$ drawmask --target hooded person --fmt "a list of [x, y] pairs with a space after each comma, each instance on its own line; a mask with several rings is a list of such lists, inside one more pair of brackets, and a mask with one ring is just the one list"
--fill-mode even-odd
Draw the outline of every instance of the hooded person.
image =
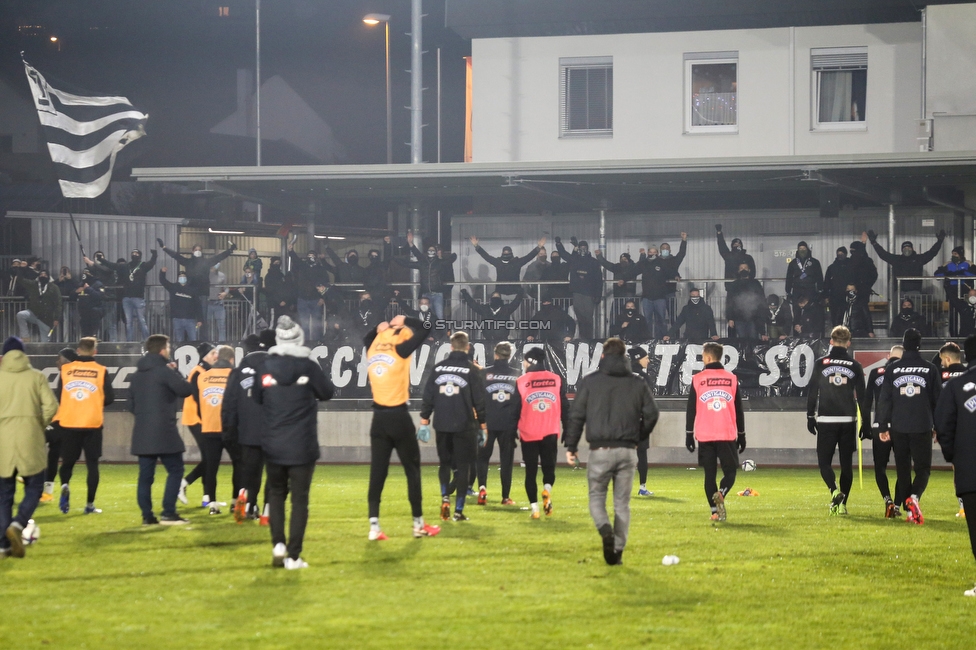
[[[22, 533], [38, 504], [43, 491], [46, 476], [47, 454], [45, 446], [45, 429], [56, 413], [58, 404], [43, 374], [32, 367], [21, 340], [10, 336], [3, 344], [0, 365], [0, 534], [0, 556], [25, 557]], [[24, 492], [15, 517], [13, 507], [18, 475], [24, 479]]]
[[82, 273], [78, 288], [75, 291], [77, 298], [81, 333], [82, 337], [98, 337], [105, 310], [104, 306], [105, 290], [101, 282], [97, 280], [91, 269], [86, 268]]
[[856, 241], [850, 243], [851, 263], [851, 278], [848, 283], [857, 286], [858, 300], [866, 306], [873, 292], [873, 288], [878, 278], [878, 272], [875, 264], [868, 256], [864, 242]]
[[762, 284], [754, 278], [746, 262], [742, 262], [739, 268], [737, 280], [727, 284], [726, 314], [730, 331], [734, 331], [735, 338], [744, 339], [758, 339], [765, 336], [765, 326], [768, 320], [768, 313], [766, 309], [766, 299]]
[[[720, 254], [725, 262], [725, 278], [731, 280], [739, 279], [739, 271], [740, 267], [743, 263], [747, 264], [751, 273], [751, 277], [755, 277], [756, 273], [756, 266], [755, 261], [751, 255], [747, 254], [742, 242], [741, 238], [734, 238], [731, 243], [731, 249], [726, 243], [721, 224], [715, 224], [716, 234], [718, 247]], [[726, 281], [726, 288], [728, 289], [732, 283]]]
[[249, 282], [245, 282], [259, 287], [261, 283], [261, 272], [263, 268], [263, 262], [258, 256], [256, 248], [250, 248], [246, 259], [243, 266], [243, 273], [246, 280], [250, 270], [250, 275]]
[[17, 312], [16, 317], [20, 339], [26, 341], [30, 340], [30, 327], [35, 326], [38, 330], [39, 335], [38, 340], [45, 343], [49, 341], [51, 333], [57, 328], [61, 320], [62, 298], [60, 291], [56, 283], [52, 282], [48, 271], [43, 267], [39, 272], [36, 280], [26, 280], [22, 274], [18, 280], [18, 286], [27, 298], [27, 309]]
[[561, 239], [556, 237], [556, 247], [560, 254], [568, 262], [569, 270], [570, 290], [572, 294], [573, 306], [579, 328], [580, 339], [592, 339], [594, 335], [594, 318], [597, 306], [603, 295], [603, 282], [601, 265], [590, 253], [587, 240], [577, 241], [574, 236], [571, 240], [575, 248], [570, 256], [562, 244]]
[[476, 314], [481, 317], [482, 327], [482, 335], [484, 340], [494, 342], [501, 340], [508, 339], [510, 333], [509, 326], [510, 320], [515, 312], [522, 304], [525, 297], [525, 291], [519, 286], [514, 298], [506, 303], [503, 299], [503, 295], [500, 291], [496, 291], [491, 294], [487, 303], [479, 303], [472, 298], [467, 289], [462, 289], [460, 293], [463, 302]]
[[631, 298], [636, 296], [636, 277], [639, 272], [638, 268], [638, 264], [634, 263], [629, 253], [625, 252], [620, 254], [618, 263], [612, 263], [605, 259], [601, 252], [597, 250], [596, 255], [600, 263], [604, 268], [613, 272], [613, 296], [616, 298]]
[[824, 276], [820, 261], [813, 257], [809, 246], [806, 241], [799, 241], [794, 258], [788, 261], [788, 266], [786, 276], [786, 295], [792, 297], [795, 291], [804, 291], [809, 295], [819, 295], [823, 288]]
[[643, 342], [652, 338], [651, 330], [646, 319], [637, 309], [635, 300], [627, 300], [623, 309], [615, 318], [611, 325], [611, 335], [618, 337], [629, 343]]
[[[900, 255], [887, 251], [877, 242], [878, 236], [873, 230], [868, 230], [861, 238], [862, 242], [870, 241], [878, 257], [890, 265], [894, 278], [915, 277], [925, 276], [924, 266], [936, 257], [940, 250], [946, 235], [945, 229], [938, 232], [936, 242], [927, 252], [917, 254], [912, 241], [903, 241], [900, 248]], [[899, 283], [900, 294], [921, 292], [922, 280], [906, 280]]]
[[548, 265], [544, 268], [541, 279], [542, 282], [551, 283], [562, 283], [543, 285], [541, 294], [543, 298], [548, 297], [555, 299], [569, 299], [572, 295], [569, 288], [569, 265], [558, 250], [553, 250], [550, 255]]
[[201, 306], [201, 313], [207, 314], [208, 301], [211, 297], [210, 285], [211, 281], [211, 269], [227, 258], [237, 249], [237, 245], [232, 242], [229, 248], [218, 254], [211, 256], [205, 256], [202, 251], [202, 246], [198, 244], [193, 245], [190, 256], [181, 254], [166, 247], [161, 239], [157, 238], [157, 243], [164, 252], [185, 268], [188, 279], [187, 287], [190, 293], [199, 299]]
[[115, 273], [121, 287], [120, 294], [127, 327], [127, 341], [144, 341], [149, 335], [149, 329], [146, 320], [146, 306], [145, 302], [146, 284], [148, 273], [155, 265], [157, 260], [157, 249], [152, 249], [150, 259], [146, 261], [141, 250], [137, 248], [131, 250], [129, 260], [121, 260], [114, 264], [105, 262]]
[[[828, 301], [833, 326], [841, 324], [846, 305], [846, 297], [847, 285], [853, 282], [853, 267], [849, 255], [848, 247], [841, 246], [836, 249], [834, 261], [827, 268], [824, 279], [824, 292]], [[817, 301], [817, 294], [806, 294], [810, 301]], [[798, 298], [794, 297], [794, 302], [798, 302]]]
[[[935, 272], [935, 276], [944, 277], [943, 285], [947, 302], [951, 295], [961, 299], [967, 294], [968, 290], [976, 285], [972, 279], [976, 274], [966, 258], [964, 246], [958, 246], [952, 249], [949, 263], [938, 268]], [[959, 336], [960, 315], [950, 301], [950, 309], [949, 330], [950, 336]]]
[[[715, 340], [719, 338], [716, 330], [714, 313], [702, 296], [700, 290], [692, 285], [689, 290], [689, 299], [687, 304], [683, 307], [670, 331], [663, 337], [664, 341], [681, 338], [694, 342], [700, 342], [708, 339]], [[681, 336], [681, 329], [683, 325], [685, 329], [684, 336]]]
[[[352, 248], [346, 252], [344, 259], [340, 259], [338, 255], [330, 246], [326, 245], [324, 251], [331, 263], [325, 262], [325, 266], [334, 274], [336, 283], [356, 285], [360, 287], [365, 283], [366, 269], [360, 265], [358, 251]], [[355, 297], [356, 292], [354, 287], [343, 287], [343, 294], [347, 299]]]
[[915, 329], [925, 335], [929, 329], [924, 316], [916, 311], [914, 301], [910, 298], [906, 297], [901, 302], [901, 307], [899, 312], [893, 320], [889, 329], [888, 336], [900, 338], [904, 336], [905, 332], [910, 329]]
[[[641, 378], [651, 389], [652, 395], [654, 390], [652, 382], [647, 373], [650, 359], [646, 351], [642, 347], [636, 346], [627, 350], [633, 374]], [[648, 461], [649, 438], [639, 442], [637, 448], [637, 472], [639, 479], [638, 496], [649, 497], [654, 495], [653, 491], [649, 491], [646, 486], [648, 471]]]
[[[261, 448], [265, 458], [267, 473], [266, 493], [272, 542], [272, 565], [289, 569], [304, 569], [309, 565], [300, 557], [309, 511], [309, 493], [316, 462], [321, 457], [317, 425], [318, 402], [331, 399], [336, 389], [318, 363], [310, 358], [311, 350], [304, 345], [304, 332], [288, 315], [279, 318], [275, 331], [276, 345], [269, 350], [254, 383], [253, 398], [263, 407], [265, 428], [261, 440]], [[290, 493], [292, 506], [289, 533], [285, 534], [285, 499]]]
[[446, 284], [453, 272], [452, 265], [457, 259], [457, 253], [443, 253], [439, 256], [437, 248], [433, 243], [426, 247], [426, 254], [422, 253], [414, 244], [414, 237], [412, 232], [407, 233], [407, 243], [416, 260], [394, 257], [393, 261], [399, 265], [419, 270], [419, 293], [428, 298], [438, 320], [444, 320], [444, 293], [450, 287]]
[[770, 294], [767, 299], [769, 314], [766, 328], [766, 332], [770, 340], [781, 340], [791, 336], [793, 327], [793, 314], [791, 302], [782, 299], [776, 294]]
[[496, 279], [498, 283], [494, 290], [503, 295], [513, 295], [517, 293], [520, 285], [512, 284], [503, 284], [509, 282], [519, 282], [521, 269], [535, 258], [547, 241], [545, 237], [540, 238], [536, 247], [522, 257], [515, 257], [511, 246], [504, 246], [500, 257], [496, 258], [487, 253], [480, 245], [477, 237], [473, 236], [469, 238], [477, 253], [496, 270]]

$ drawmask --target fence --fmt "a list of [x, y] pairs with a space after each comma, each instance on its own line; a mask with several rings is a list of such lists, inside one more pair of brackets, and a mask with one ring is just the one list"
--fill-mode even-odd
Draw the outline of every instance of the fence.
[[924, 320], [926, 330], [923, 335], [942, 337], [957, 336], [959, 331], [959, 316], [953, 303], [961, 307], [967, 298], [969, 290], [973, 288], [976, 278], [952, 277], [919, 276], [896, 278], [897, 301], [891, 305], [890, 318], [895, 320], [905, 298], [911, 300], [914, 305], [914, 309]]

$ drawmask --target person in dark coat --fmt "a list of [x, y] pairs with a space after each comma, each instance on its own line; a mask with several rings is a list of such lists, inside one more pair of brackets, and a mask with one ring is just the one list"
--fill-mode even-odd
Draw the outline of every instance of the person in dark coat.
[[[276, 343], [273, 330], [263, 330], [260, 335], [252, 334], [243, 342], [244, 356], [239, 364], [228, 377], [221, 413], [223, 440], [226, 446], [238, 445], [240, 450], [242, 482], [246, 500], [244, 519], [258, 519], [260, 515], [257, 505], [264, 467], [264, 457], [261, 446], [261, 439], [265, 428], [264, 409], [252, 398], [255, 380], [260, 374], [263, 362], [267, 357], [269, 349]], [[265, 497], [265, 511], [267, 508], [267, 491]]]
[[[847, 285], [853, 281], [853, 270], [847, 247], [841, 246], [836, 250], [834, 262], [828, 266], [824, 279], [824, 293], [829, 303], [832, 327], [841, 324], [847, 303], [846, 298]], [[817, 294], [807, 294], [808, 300], [816, 302], [818, 298]], [[794, 296], [794, 301], [798, 303], [798, 298]]]
[[[483, 259], [496, 269], [496, 279], [498, 283], [519, 281], [521, 269], [533, 259], [546, 243], [546, 237], [540, 238], [536, 247], [524, 256], [516, 259], [510, 246], [503, 246], [501, 258], [496, 258], [487, 253], [479, 244], [479, 239], [471, 235], [470, 240], [476, 251]], [[515, 295], [518, 291], [520, 285], [497, 284], [494, 290], [503, 295]]]
[[867, 254], [864, 242], [855, 241], [850, 243], [851, 261], [851, 277], [848, 281], [856, 286], [858, 295], [858, 300], [865, 304], [870, 301], [874, 286], [878, 278], [877, 267]]
[[692, 287], [689, 292], [689, 300], [680, 313], [669, 333], [663, 337], [664, 341], [682, 338], [680, 335], [681, 327], [685, 327], [684, 339], [694, 342], [700, 342], [709, 339], [718, 341], [719, 337], [716, 330], [714, 313], [709, 305], [703, 300], [699, 289]]
[[542, 287], [542, 298], [548, 297], [556, 299], [567, 299], [571, 298], [571, 293], [569, 287], [569, 266], [558, 250], [554, 250], [550, 256], [550, 261], [549, 265], [545, 267], [542, 273], [541, 281], [546, 282], [558, 282], [566, 284], [558, 284], [546, 285]]
[[[326, 245], [324, 251], [331, 263], [325, 260], [324, 264], [335, 277], [337, 283], [363, 285], [365, 281], [365, 268], [359, 264], [359, 253], [354, 249], [347, 251], [344, 261], [339, 258], [337, 254], [330, 246]], [[356, 291], [346, 286], [342, 291], [347, 298], [354, 298]]]
[[806, 293], [800, 292], [795, 297], [796, 303], [793, 309], [793, 336], [803, 338], [818, 339], [823, 336], [825, 317], [824, 309], [821, 303], [811, 299]]
[[[976, 414], [971, 406], [976, 400], [976, 336], [968, 336], [964, 345], [968, 368], [966, 373], [949, 381], [943, 389], [936, 406], [934, 417], [936, 434], [944, 459], [953, 464], [955, 490], [964, 510], [971, 514], [966, 519], [973, 554], [976, 558], [976, 509]], [[976, 587], [963, 592], [966, 597], [976, 597]]]
[[967, 295], [962, 299], [956, 298], [955, 295], [950, 294], [949, 299], [949, 303], [956, 311], [959, 317], [959, 336], [968, 336], [976, 333], [976, 290], [970, 289]]
[[393, 261], [402, 266], [419, 270], [420, 294], [427, 297], [430, 301], [435, 314], [438, 320], [444, 320], [444, 293], [448, 287], [445, 283], [452, 272], [452, 265], [457, 259], [457, 253], [444, 254], [438, 256], [437, 247], [433, 244], [426, 246], [426, 256], [414, 245], [414, 237], [412, 232], [407, 233], [407, 243], [416, 260], [394, 257]]
[[[914, 277], [920, 277], [924, 275], [924, 265], [934, 259], [939, 252], [946, 236], [945, 230], [939, 230], [936, 243], [925, 253], [917, 253], [911, 241], [903, 241], [900, 248], [902, 255], [897, 255], [887, 251], [877, 242], [877, 235], [872, 229], [862, 236], [861, 242], [865, 243], [869, 240], [878, 256], [891, 266], [893, 278]], [[901, 294], [921, 292], [922, 280], [908, 280], [900, 283], [899, 290]]]
[[644, 316], [639, 313], [636, 307], [636, 301], [629, 300], [625, 303], [623, 311], [618, 314], [611, 326], [610, 334], [619, 338], [629, 343], [646, 341], [652, 338], [650, 329]]
[[492, 293], [487, 303], [477, 303], [464, 288], [460, 292], [461, 298], [468, 307], [481, 317], [483, 326], [482, 333], [482, 339], [492, 342], [508, 339], [510, 331], [506, 324], [514, 313], [521, 305], [525, 296], [525, 292], [521, 287], [517, 287], [516, 297], [505, 303], [500, 292], [496, 291]]
[[[182, 399], [192, 395], [192, 387], [178, 372], [170, 361], [170, 349], [169, 338], [163, 335], [151, 335], [145, 343], [146, 353], [137, 364], [137, 372], [131, 377], [129, 409], [135, 416], [130, 453], [139, 458], [139, 473], [137, 495], [144, 525], [190, 523], [176, 512], [176, 502], [183, 474], [183, 455], [185, 447], [177, 427], [176, 414], [182, 403]], [[168, 473], [162, 503], [163, 507], [160, 520], [153, 513], [152, 488], [157, 460], [161, 462]]]
[[767, 300], [769, 312], [766, 328], [767, 337], [771, 340], [782, 340], [792, 335], [793, 315], [792, 306], [788, 300], [781, 300], [779, 296], [775, 294], [770, 294]]
[[613, 294], [614, 298], [631, 298], [636, 296], [636, 282], [637, 266], [633, 261], [629, 253], [621, 253], [618, 264], [613, 263], [604, 258], [601, 251], [597, 250], [594, 254], [602, 266], [613, 273]]
[[727, 284], [727, 313], [728, 327], [734, 331], [735, 338], [744, 339], [758, 339], [765, 336], [765, 325], [767, 320], [766, 309], [766, 299], [762, 284], [753, 277], [748, 264], [744, 262], [739, 265], [739, 279]]
[[664, 336], [667, 330], [669, 299], [669, 291], [675, 287], [674, 281], [676, 272], [674, 266], [670, 260], [666, 261], [659, 256], [657, 247], [649, 247], [646, 257], [642, 252], [635, 272], [641, 275], [642, 292], [641, 305], [644, 316], [647, 320], [652, 336], [656, 338]]
[[512, 506], [516, 504], [510, 497], [514, 452], [518, 439], [518, 425], [522, 404], [517, 386], [518, 370], [510, 365], [512, 346], [508, 341], [501, 341], [494, 346], [494, 364], [485, 369], [486, 411], [487, 437], [485, 445], [479, 449], [477, 462], [478, 496], [478, 505], [487, 505], [488, 466], [497, 440], [500, 456], [501, 505]]
[[873, 321], [869, 311], [867, 302], [861, 300], [859, 291], [856, 285], [852, 283], [847, 286], [846, 306], [841, 323], [849, 329], [853, 337], [867, 337], [874, 338]]
[[530, 319], [530, 324], [537, 326], [538, 330], [530, 330], [526, 340], [530, 342], [539, 340], [551, 346], [557, 354], [561, 355], [565, 348], [565, 343], [571, 341], [577, 325], [566, 312], [553, 302], [552, 298], [544, 297], [541, 307]]
[[[936, 269], [935, 276], [944, 277], [943, 285], [947, 302], [951, 295], [962, 299], [974, 285], [973, 277], [976, 276], [972, 267], [965, 257], [965, 249], [962, 245], [952, 249], [950, 262]], [[950, 302], [950, 309], [949, 330], [950, 336], [958, 336], [959, 322], [959, 315]]]
[[569, 265], [570, 277], [570, 289], [572, 296], [574, 309], [579, 328], [579, 335], [581, 339], [592, 339], [594, 335], [594, 318], [598, 304], [603, 296], [603, 287], [602, 270], [598, 261], [590, 255], [588, 241], [577, 241], [574, 236], [571, 240], [575, 249], [569, 256], [562, 244], [561, 239], [557, 237], [556, 242], [557, 249]]
[[924, 316], [914, 310], [914, 303], [911, 298], [905, 297], [901, 303], [901, 310], [892, 322], [891, 326], [888, 333], [888, 337], [903, 337], [905, 332], [910, 329], [915, 329], [922, 333], [923, 336], [928, 336], [929, 328]]
[[370, 292], [377, 304], [385, 305], [389, 302], [391, 291], [387, 279], [387, 275], [392, 256], [392, 241], [390, 236], [385, 236], [382, 254], [379, 249], [370, 249], [367, 254], [367, 264], [363, 270], [363, 283], [366, 290]]
[[264, 289], [265, 303], [269, 311], [268, 316], [272, 322], [276, 321], [277, 317], [284, 314], [294, 315], [296, 311], [295, 300], [296, 302], [295, 285], [291, 276], [283, 273], [281, 257], [276, 256], [270, 259], [270, 265], [264, 279]]
[[[153, 248], [149, 261], [143, 260], [142, 251], [138, 249], [133, 249], [130, 254], [130, 261], [114, 264], [106, 263], [115, 273], [121, 286], [120, 293], [127, 326], [127, 341], [144, 341], [149, 335], [149, 330], [145, 316], [145, 286], [148, 272], [155, 266], [157, 259], [157, 250]], [[138, 326], [139, 332], [135, 331]]]
[[185, 268], [188, 279], [187, 287], [190, 293], [200, 300], [202, 314], [208, 314], [208, 304], [210, 293], [210, 269], [230, 256], [237, 247], [235, 243], [231, 243], [229, 248], [219, 254], [211, 256], [203, 256], [202, 246], [198, 244], [194, 245], [190, 256], [186, 256], [167, 248], [161, 238], [157, 238], [157, 243], [164, 252]]
[[[743, 246], [742, 240], [738, 238], [734, 238], [731, 243], [731, 250], [726, 243], [721, 224], [715, 224], [715, 228], [717, 235], [717, 242], [719, 251], [725, 262], [725, 279], [734, 280], [740, 277], [739, 270], [742, 264], [747, 264], [752, 278], [756, 277], [756, 267], [755, 262], [752, 256], [747, 254]], [[731, 286], [732, 282], [726, 282], [727, 289]]]
[[79, 287], [75, 289], [79, 312], [81, 333], [82, 337], [98, 336], [104, 313], [105, 290], [101, 282], [96, 279], [88, 267], [82, 273]]
[[394, 290], [394, 298], [402, 314], [408, 317], [420, 320], [424, 325], [427, 336], [423, 341], [427, 343], [433, 343], [443, 337], [446, 331], [445, 327], [437, 327], [438, 323], [432, 310], [429, 298], [421, 297], [418, 300], [418, 309], [413, 309], [402, 297], [399, 290]]
[[804, 291], [809, 295], [819, 295], [823, 287], [824, 277], [820, 261], [812, 257], [810, 249], [806, 241], [800, 241], [797, 245], [795, 257], [789, 263], [786, 276], [786, 295], [792, 297], [795, 291]]
[[[273, 551], [273, 566], [301, 570], [309, 565], [300, 557], [308, 516], [309, 493], [316, 462], [321, 456], [317, 430], [317, 401], [328, 401], [334, 394], [335, 388], [318, 363], [310, 358], [311, 350], [305, 346], [303, 330], [288, 316], [281, 316], [276, 327], [276, 345], [269, 350], [254, 384], [253, 398], [264, 409], [265, 429], [260, 441], [267, 468], [267, 495]], [[289, 535], [285, 536], [285, 500], [290, 492], [292, 501]]]

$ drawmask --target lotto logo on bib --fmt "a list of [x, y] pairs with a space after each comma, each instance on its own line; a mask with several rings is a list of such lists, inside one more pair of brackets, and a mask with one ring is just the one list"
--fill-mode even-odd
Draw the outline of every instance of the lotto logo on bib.
[[83, 401], [92, 395], [97, 389], [95, 385], [89, 382], [77, 380], [70, 382], [64, 386], [64, 391], [74, 399], [78, 401]]
[[725, 391], [719, 390], [710, 390], [701, 395], [700, 400], [705, 404], [707, 409], [715, 411], [720, 411], [726, 408], [728, 404], [733, 398], [731, 394]]

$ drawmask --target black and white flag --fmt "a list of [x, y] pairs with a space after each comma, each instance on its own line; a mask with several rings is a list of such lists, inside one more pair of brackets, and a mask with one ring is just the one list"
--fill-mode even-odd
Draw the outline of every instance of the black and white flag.
[[77, 95], [58, 90], [50, 86], [39, 72], [25, 61], [25, 69], [52, 160], [56, 164], [62, 195], [67, 198], [96, 198], [106, 190], [110, 181], [117, 153], [127, 144], [145, 135], [144, 126], [148, 116], [134, 108], [125, 97]]

